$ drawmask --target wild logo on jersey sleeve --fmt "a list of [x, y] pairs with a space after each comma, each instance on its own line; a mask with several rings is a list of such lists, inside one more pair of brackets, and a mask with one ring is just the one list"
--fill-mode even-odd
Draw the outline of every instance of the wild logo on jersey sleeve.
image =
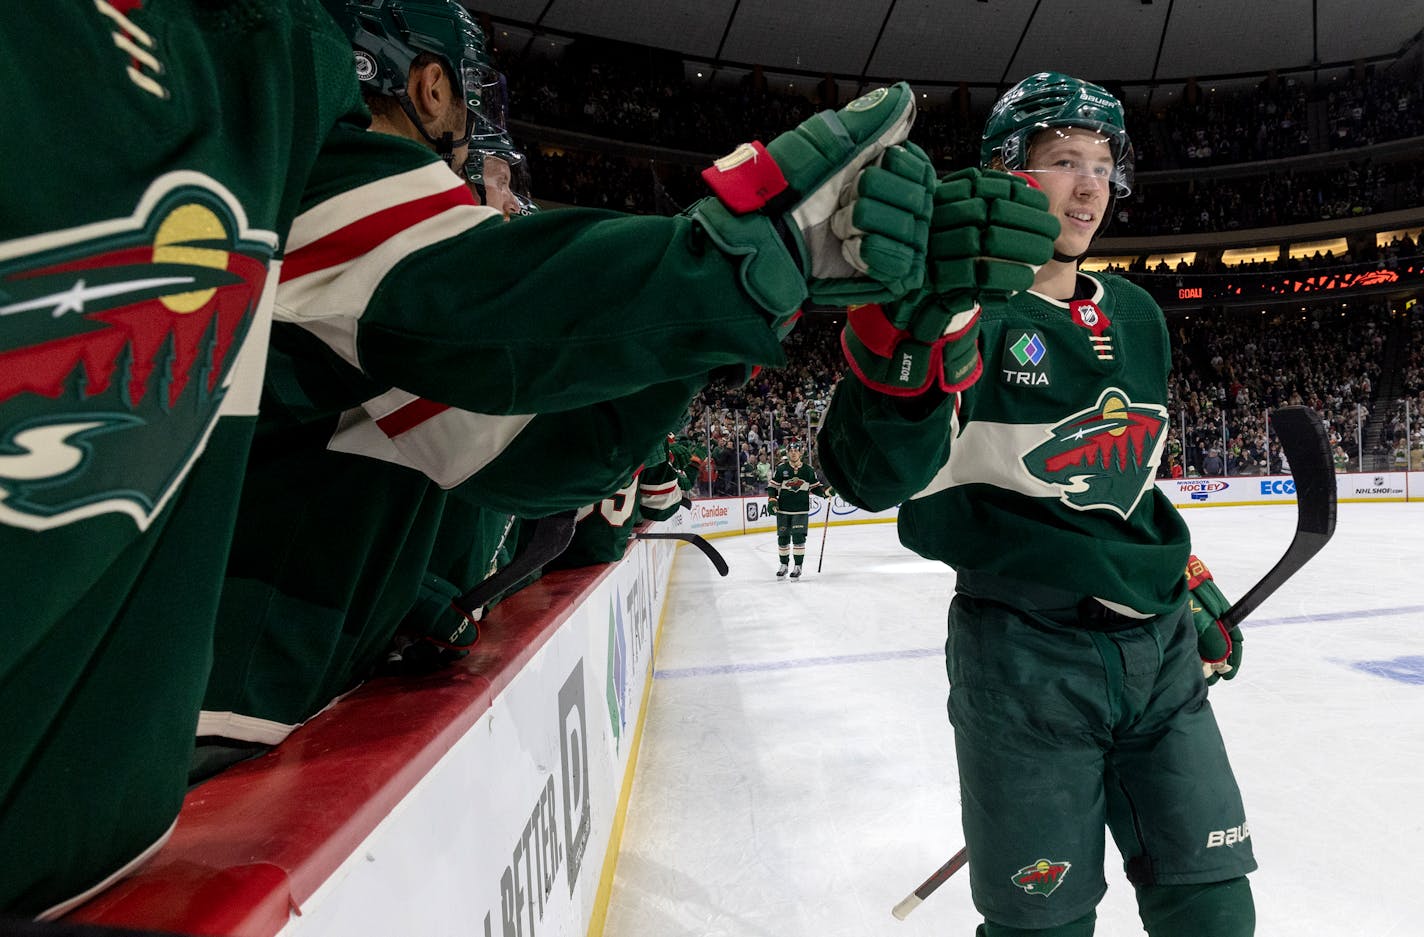
[[1125, 517], [1132, 512], [1155, 478], [1167, 425], [1165, 406], [1133, 404], [1124, 391], [1112, 387], [1103, 393], [1094, 407], [1075, 414], [1046, 430], [1049, 440], [1037, 446], [1023, 457], [1023, 464], [1033, 476], [1059, 489], [1061, 501], [1080, 510], [1106, 509]]
[[201, 174], [186, 172], [167, 175], [150, 186], [132, 216], [0, 244], [0, 414], [0, 522], [39, 531], [101, 514], [124, 513], [145, 530], [189, 470], [217, 419], [240, 350], [255, 317], [277, 240], [271, 233], [247, 230], [245, 215], [233, 195]]

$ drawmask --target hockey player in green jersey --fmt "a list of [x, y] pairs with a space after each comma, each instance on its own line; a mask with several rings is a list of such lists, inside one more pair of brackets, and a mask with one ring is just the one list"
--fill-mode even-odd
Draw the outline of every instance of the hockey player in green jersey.
[[623, 557], [629, 540], [638, 524], [644, 520], [665, 520], [674, 516], [684, 504], [685, 492], [691, 484], [684, 471], [675, 466], [670, 435], [655, 447], [647, 462], [634, 472], [627, 484], [597, 503], [578, 510], [576, 527], [570, 545], [546, 569], [572, 568], [616, 561]]
[[794, 559], [794, 566], [790, 571], [790, 578], [796, 579], [802, 576], [812, 493], [828, 494], [828, 489], [816, 476], [810, 465], [803, 462], [804, 446], [800, 441], [794, 440], [788, 443], [786, 450], [787, 458], [773, 469], [768, 485], [768, 511], [777, 518], [777, 544], [780, 563], [776, 576], [782, 578], [788, 576], [788, 561]]
[[[0, 863], [0, 911], [52, 916], [136, 866], [160, 847], [177, 816], [211, 654], [215, 611], [259, 399], [298, 420], [327, 421], [399, 388], [374, 419], [395, 450], [440, 436], [448, 410], [510, 420], [624, 400], [673, 413], [662, 425], [625, 424], [612, 412], [593, 425], [617, 456], [593, 467], [584, 505], [615, 487], [686, 405], [666, 400], [717, 369], [783, 365], [780, 343], [801, 304], [895, 298], [920, 284], [933, 174], [921, 152], [903, 145], [915, 113], [908, 86], [880, 89], [836, 112], [821, 113], [763, 147], [747, 144], [708, 172], [713, 195], [677, 217], [642, 218], [573, 208], [505, 224], [451, 172], [484, 109], [480, 81], [424, 82], [411, 105], [450, 161], [397, 136], [368, 132], [348, 39], [315, 0], [69, 0], [28, 4], [0, 30], [0, 54], [12, 67], [6, 116], [15, 127], [46, 127], [57, 113], [107, 144], [105, 173], [79, 182], [64, 170], [73, 142], [54, 134], [10, 133], [0, 140], [0, 482], [0, 560], [8, 573], [2, 613], [8, 639], [0, 659], [0, 718], [7, 731], [0, 767], [0, 853], [25, 860]], [[307, 356], [325, 365], [300, 377], [283, 362]], [[389, 0], [381, 8], [415, 17], [416, 0]], [[263, 436], [266, 456], [280, 459], [282, 435]], [[288, 325], [265, 358], [272, 319]], [[86, 75], [83, 86], [53, 82], [53, 74]], [[345, 537], [344, 516], [333, 515], [330, 537]]]
[[[952, 174], [937, 189], [926, 291], [899, 303], [852, 309], [842, 340], [854, 376], [840, 382], [819, 437], [824, 473], [845, 500], [873, 510], [901, 503], [898, 530], [905, 545], [956, 570], [946, 652], [964, 828], [980, 937], [1083, 937], [1093, 932], [1096, 906], [1104, 894], [1105, 830], [1111, 829], [1151, 937], [1246, 937], [1255, 927], [1247, 873], [1255, 867], [1243, 805], [1206, 695], [1209, 682], [1234, 675], [1241, 653], [1240, 633], [1219, 624], [1227, 603], [1195, 557], [1188, 579], [1189, 531], [1153, 482], [1167, 430], [1168, 337], [1163, 314], [1145, 292], [1118, 277], [1083, 273], [1078, 264], [1132, 183], [1132, 149], [1118, 101], [1101, 87], [1053, 72], [1021, 81], [995, 104], [984, 131], [981, 169]], [[1020, 264], [984, 262], [989, 245]]]
[[515, 148], [506, 134], [489, 141], [481, 141], [471, 149], [466, 165], [466, 174], [480, 203], [498, 210], [505, 217], [534, 214], [539, 209], [531, 195], [531, 186], [526, 157]]
[[[214, 660], [203, 702], [190, 780], [197, 781], [285, 740], [294, 729], [374, 673], [419, 670], [463, 657], [477, 636], [483, 609], [463, 610], [450, 601], [481, 581], [499, 543], [519, 543], [519, 536], [500, 538], [512, 514], [528, 519], [594, 505], [619, 517], [617, 525], [582, 523], [569, 555], [591, 563], [620, 556], [631, 528], [633, 502], [617, 499], [645, 454], [631, 448], [659, 430], [660, 414], [681, 414], [702, 383], [694, 377], [665, 382], [629, 396], [550, 413], [497, 415], [438, 405], [398, 387], [361, 402], [343, 398], [344, 388], [327, 388], [318, 402], [307, 397], [342, 371], [299, 325], [279, 321], [273, 328], [271, 371], [247, 472], [214, 639]], [[360, 0], [323, 0], [351, 37], [358, 63], [368, 61], [363, 89], [374, 116], [371, 129], [440, 151], [436, 127], [465, 126], [448, 115], [466, 110], [462, 95], [449, 95], [443, 119], [433, 95], [459, 63], [485, 87], [499, 87], [484, 64], [483, 37], [476, 23], [452, 0], [410, 0], [380, 6]], [[451, 151], [455, 166], [463, 158], [482, 201], [501, 213], [482, 223], [498, 224], [519, 209], [507, 175], [512, 145], [491, 117], [471, 114], [469, 125], [493, 131]], [[486, 181], [484, 173], [504, 166], [505, 182]], [[431, 126], [425, 129], [410, 118], [406, 104]], [[277, 305], [285, 305], [289, 286], [278, 286]], [[403, 84], [392, 77], [399, 68], [407, 69]], [[484, 111], [504, 113], [485, 98]]]

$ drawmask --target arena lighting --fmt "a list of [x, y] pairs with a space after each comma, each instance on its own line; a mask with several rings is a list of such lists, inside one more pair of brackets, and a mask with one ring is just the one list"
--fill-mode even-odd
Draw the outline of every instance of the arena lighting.
[[[1374, 270], [1360, 273], [1325, 274], [1298, 279], [1290, 278], [1268, 282], [1260, 282], [1265, 292], [1275, 295], [1291, 295], [1307, 293], [1350, 290], [1399, 283], [1402, 279], [1398, 272], [1391, 270]], [[1222, 296], [1243, 295], [1244, 289], [1239, 281], [1228, 281], [1221, 291]], [[1416, 275], [1422, 271], [1416, 264], [1405, 268], [1407, 274]], [[1189, 298], [1179, 290], [1179, 298]]]

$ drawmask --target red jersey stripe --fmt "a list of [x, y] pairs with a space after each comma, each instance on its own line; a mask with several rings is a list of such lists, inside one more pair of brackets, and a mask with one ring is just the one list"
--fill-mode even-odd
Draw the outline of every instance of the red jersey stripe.
[[410, 430], [450, 408], [444, 404], [422, 398], [417, 398], [376, 421], [378, 427], [390, 438], [394, 438]]
[[281, 275], [283, 282], [347, 262], [371, 250], [392, 236], [453, 207], [476, 204], [469, 188], [460, 183], [445, 191], [432, 194], [381, 210], [342, 227], [286, 255]]

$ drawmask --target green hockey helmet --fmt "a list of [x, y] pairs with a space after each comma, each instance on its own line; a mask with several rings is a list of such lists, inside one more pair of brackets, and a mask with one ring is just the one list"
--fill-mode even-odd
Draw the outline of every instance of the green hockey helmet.
[[[357, 77], [366, 90], [395, 98], [410, 119], [441, 156], [448, 161], [454, 149], [479, 139], [497, 137], [505, 132], [506, 94], [504, 79], [489, 62], [484, 34], [466, 9], [455, 0], [321, 0], [353, 45]], [[458, 139], [448, 132], [437, 139], [426, 131], [406, 91], [410, 67], [423, 52], [437, 57], [455, 82], [468, 107], [465, 135]]]
[[533, 214], [540, 210], [530, 194], [531, 182], [528, 161], [523, 153], [514, 148], [512, 141], [506, 133], [497, 137], [473, 141], [465, 164], [467, 176], [481, 203], [500, 209], [508, 216]]
[[1057, 72], [1041, 72], [1023, 79], [1001, 97], [992, 108], [983, 132], [980, 158], [982, 167], [989, 168], [997, 159], [1009, 171], [1024, 171], [1027, 167], [1029, 145], [1037, 132], [1056, 127], [1076, 127], [1096, 131], [1108, 140], [1114, 163], [1110, 177], [1111, 193], [1115, 198], [1125, 197], [1132, 191], [1134, 155], [1131, 140], [1126, 131], [1121, 101], [1098, 85]]

